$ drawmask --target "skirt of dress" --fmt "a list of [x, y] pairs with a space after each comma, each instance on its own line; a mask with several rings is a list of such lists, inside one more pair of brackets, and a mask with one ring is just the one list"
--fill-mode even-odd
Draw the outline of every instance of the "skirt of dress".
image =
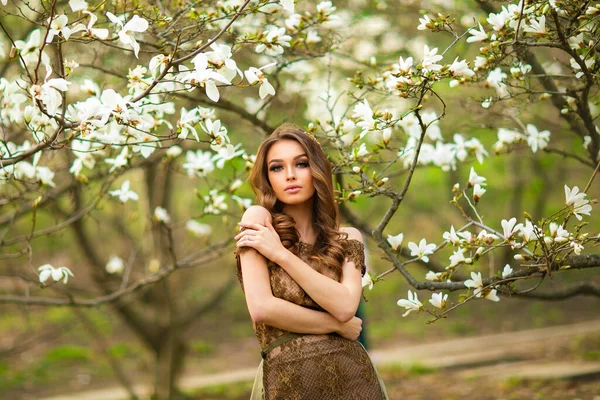
[[260, 364], [254, 384], [251, 400], [320, 400], [324, 399], [339, 400], [389, 400], [384, 384], [363, 346], [358, 342], [345, 339], [335, 335], [307, 335], [284, 343], [272, 350]]

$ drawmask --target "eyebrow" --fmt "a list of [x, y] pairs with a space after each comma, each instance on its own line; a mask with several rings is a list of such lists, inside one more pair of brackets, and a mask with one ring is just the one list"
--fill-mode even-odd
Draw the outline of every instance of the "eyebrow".
[[[296, 156], [295, 156], [293, 160], [295, 160], [302, 157], [306, 157], [308, 156], [304, 153]], [[269, 162], [269, 164], [270, 164], [274, 162], [283, 162], [283, 160], [279, 159], [274, 159]]]

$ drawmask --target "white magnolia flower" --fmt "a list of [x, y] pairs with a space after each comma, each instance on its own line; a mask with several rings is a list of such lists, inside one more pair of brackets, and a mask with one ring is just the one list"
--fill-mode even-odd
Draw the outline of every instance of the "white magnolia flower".
[[399, 61], [397, 65], [394, 65], [395, 68], [396, 66], [398, 70], [406, 74], [410, 73], [411, 69], [413, 65], [413, 57], [408, 57], [405, 61], [403, 57], [399, 57]]
[[118, 274], [123, 272], [125, 265], [124, 260], [117, 256], [113, 256], [107, 263], [105, 267], [105, 270], [110, 274]]
[[166, 224], [170, 223], [171, 220], [167, 210], [164, 208], [159, 206], [155, 208], [154, 213], [154, 219], [157, 221], [162, 222]]
[[56, 78], [48, 79], [52, 73], [52, 69], [50, 64], [46, 64], [46, 71], [45, 82], [41, 86], [36, 84], [31, 86], [30, 91], [32, 97], [41, 101], [46, 107], [46, 112], [51, 116], [55, 115], [59, 107], [62, 103], [62, 95], [58, 92], [60, 91], [64, 92], [68, 90], [68, 87], [71, 83], [62, 78]]
[[180, 67], [181, 72], [184, 72], [183, 81], [188, 82], [193, 85], [190, 90], [194, 90], [194, 86], [200, 86], [205, 88], [205, 93], [212, 101], [216, 102], [219, 100], [220, 96], [218, 89], [215, 82], [216, 81], [229, 85], [232, 83], [222, 75], [209, 68], [208, 59], [204, 53], [200, 53], [191, 60], [195, 67], [194, 71], [185, 74], [185, 70], [183, 66]]
[[428, 255], [433, 254], [433, 250], [437, 247], [434, 243], [427, 244], [426, 239], [422, 238], [418, 245], [413, 242], [408, 242], [408, 246], [411, 251], [411, 256], [416, 256], [422, 260], [427, 263], [429, 260]]
[[244, 210], [246, 210], [251, 207], [252, 203], [252, 199], [248, 198], [243, 198], [236, 195], [232, 195], [231, 198], [233, 200]]
[[230, 46], [223, 44], [212, 43], [211, 46], [212, 51], [206, 52], [205, 54], [210, 64], [214, 68], [228, 80], [230, 81], [238, 75], [243, 78], [242, 71], [237, 67], [237, 63], [231, 58], [233, 54]]
[[459, 237], [456, 233], [454, 228], [452, 224], [450, 231], [444, 232], [443, 237], [446, 240], [454, 245], [458, 244], [460, 242], [460, 238]]
[[395, 236], [389, 235], [388, 234], [387, 241], [392, 247], [396, 252], [401, 245], [403, 240], [403, 233], [399, 234]]
[[598, 3], [593, 6], [589, 6], [586, 10], [586, 15], [592, 15], [599, 14], [600, 12], [600, 3]]
[[467, 37], [467, 42], [471, 43], [476, 42], [480, 42], [488, 39], [487, 33], [486, 33], [481, 24], [480, 22], [479, 25], [479, 30], [472, 28], [469, 31], [469, 35], [473, 35], [468, 38]]
[[134, 33], [138, 32], [139, 33], [145, 32], [148, 28], [149, 25], [147, 21], [135, 14], [127, 23], [123, 25], [122, 21], [113, 14], [109, 12], [106, 13], [111, 22], [120, 27], [120, 31], [118, 33], [119, 38], [121, 42], [126, 45], [131, 45], [134, 51], [136, 58], [139, 58], [138, 55], [140, 47], [136, 40], [135, 41]]
[[208, 134], [211, 139], [211, 143], [210, 146], [212, 150], [217, 151], [230, 143], [227, 128], [221, 125], [221, 121], [217, 119], [213, 122], [211, 118], [206, 119], [204, 124], [201, 124], [202, 129]]
[[529, 25], [524, 27], [524, 32], [528, 32], [538, 34], [546, 34], [547, 32], [545, 24], [545, 15], [541, 15], [538, 19], [533, 18], [529, 21]]
[[468, 183], [469, 187], [474, 187], [472, 186], [478, 185], [483, 186], [481, 185], [486, 185], [486, 178], [483, 177], [478, 175], [477, 174], [474, 170], [473, 166], [470, 171]]
[[437, 281], [441, 281], [441, 277], [442, 273], [438, 272], [428, 271], [428, 272], [425, 276], [425, 278], [426, 280], [435, 282]]
[[588, 199], [585, 199], [586, 195], [585, 193], [579, 193], [579, 189], [578, 186], [575, 186], [571, 189], [565, 185], [565, 189], [566, 203], [568, 206], [573, 207], [573, 212], [577, 219], [581, 221], [582, 219], [581, 213], [589, 216], [592, 209]]
[[58, 281], [62, 279], [63, 284], [67, 284], [69, 276], [74, 276], [70, 269], [64, 266], [59, 267], [55, 268], [50, 264], [45, 264], [39, 267], [38, 266], [39, 276], [39, 282], [44, 283], [50, 276], [54, 281]]
[[124, 146], [121, 152], [114, 158], [106, 158], [104, 161], [108, 164], [113, 166], [109, 169], [109, 172], [112, 172], [118, 169], [127, 165], [128, 163], [129, 148], [126, 146]]
[[527, 138], [527, 142], [531, 148], [534, 153], [539, 149], [543, 149], [547, 147], [549, 140], [550, 135], [550, 131], [546, 130], [540, 132], [534, 125], [528, 124], [526, 128], [528, 134]]
[[283, 8], [287, 11], [291, 13], [294, 13], [294, 0], [280, 0], [280, 3]]
[[573, 249], [573, 250], [576, 255], [580, 255], [582, 251], [584, 248], [584, 246], [579, 243], [572, 241], [570, 244]]
[[263, 34], [265, 38], [264, 42], [257, 45], [255, 49], [256, 53], [261, 53], [264, 51], [267, 55], [272, 56], [277, 56], [282, 55], [284, 51], [283, 47], [290, 47], [290, 42], [292, 37], [286, 34], [286, 29], [283, 27], [270, 26]]
[[195, 220], [191, 219], [185, 223], [185, 227], [189, 232], [198, 237], [207, 236], [211, 234], [212, 232], [212, 228], [210, 225], [201, 223]]
[[271, 63], [260, 68], [251, 67], [243, 73], [250, 84], [254, 84], [256, 82], [260, 82], [259, 95], [260, 98], [263, 99], [270, 95], [275, 95], [275, 90], [273, 86], [269, 82], [262, 71], [264, 69], [275, 65], [275, 63]]
[[465, 76], [470, 77], [474, 75], [476, 73], [470, 69], [468, 67], [466, 60], [458, 61], [458, 57], [457, 57], [449, 67], [449, 70], [452, 72], [453, 76]]
[[476, 204], [477, 204], [482, 195], [486, 192], [486, 190], [482, 188], [479, 184], [475, 184], [473, 190], [473, 199], [475, 203]]
[[374, 112], [373, 112], [367, 99], [363, 99], [365, 100], [361, 103], [357, 103], [354, 107], [352, 117], [359, 119], [359, 122], [355, 125], [362, 128], [360, 138], [362, 138], [370, 131], [377, 130], [377, 123], [373, 117]]
[[322, 13], [325, 15], [329, 15], [336, 11], [336, 7], [334, 7], [331, 1], [321, 1], [316, 7], [316, 9], [318, 13]]
[[120, 189], [108, 192], [110, 195], [119, 197], [119, 199], [122, 203], [126, 203], [128, 200], [132, 200], [137, 201], [139, 198], [138, 194], [131, 190], [130, 189], [130, 181], [126, 180], [121, 185]]
[[227, 144], [221, 147], [217, 150], [217, 154], [215, 154], [212, 160], [215, 161], [215, 165], [220, 169], [223, 169], [225, 162], [233, 159], [234, 158], [244, 154], [245, 153], [243, 149], [238, 149], [241, 147], [241, 143], [236, 144], [238, 145]]
[[506, 264], [502, 272], [502, 277], [503, 279], [507, 277], [514, 272], [513, 271], [513, 270], [509, 264]]
[[54, 17], [50, 24], [50, 28], [47, 35], [46, 39], [46, 43], [51, 43], [56, 35], [61, 33], [65, 40], [68, 40], [71, 34], [71, 30], [68, 26], [68, 17], [63, 14]]
[[446, 306], [448, 295], [449, 294], [444, 294], [440, 292], [441, 293], [433, 293], [431, 299], [429, 299], [429, 303], [430, 303], [434, 306], [440, 309], [444, 309]]
[[183, 150], [180, 146], [174, 145], [173, 145], [167, 149], [166, 154], [168, 157], [172, 159], [177, 157], [182, 154]]
[[430, 50], [428, 46], [424, 44], [424, 54], [422, 62], [422, 69], [429, 71], [437, 71], [441, 69], [442, 65], [435, 63], [443, 58], [442, 55], [437, 55], [438, 48], [434, 48]]
[[475, 238], [473, 234], [471, 232], [467, 231], [460, 231], [462, 232], [457, 232], [457, 235], [462, 238], [468, 243], [472, 243], [473, 242]]
[[228, 209], [228, 206], [226, 202], [226, 194], [219, 194], [218, 189], [214, 189], [210, 190], [208, 195], [203, 197], [206, 204], [205, 209], [204, 207], [204, 212], [208, 214], [214, 214], [218, 215], [223, 211]]
[[190, 151], [186, 151], [186, 161], [188, 161], [181, 166], [188, 171], [187, 172], [189, 177], [196, 175], [201, 177], [206, 175], [214, 170], [214, 164], [212, 160], [212, 154], [209, 152], [204, 152], [201, 150], [197, 150], [196, 152]]
[[503, 234], [505, 239], [508, 240], [517, 232], [521, 230], [523, 226], [521, 223], [517, 224], [516, 223], [516, 218], [514, 217], [509, 220], [504, 219], [501, 221], [501, 225], [503, 229]]
[[403, 317], [407, 316], [410, 312], [414, 311], [418, 311], [423, 307], [422, 303], [418, 299], [416, 291], [414, 294], [409, 289], [408, 294], [408, 299], [402, 299], [398, 300], [397, 305], [406, 308], [407, 310], [403, 315]]
[[465, 280], [464, 285], [469, 288], [473, 288], [474, 289], [474, 293], [477, 294], [482, 290], [483, 286], [482, 277], [480, 272], [476, 273], [475, 272], [471, 272], [471, 278], [473, 279]]
[[488, 242], [488, 244], [490, 244], [494, 241], [498, 239], [498, 238], [496, 235], [488, 233], [484, 228], [477, 236], [477, 239], [481, 241]]
[[499, 31], [503, 28], [506, 23], [510, 18], [510, 15], [504, 7], [501, 12], [494, 14], [495, 13], [490, 13], [487, 19], [486, 19], [488, 23], [490, 23], [495, 31]]
[[[574, 58], [570, 58], [570, 65], [571, 67], [575, 72], [578, 79], [584, 76], [584, 71], [583, 73], [582, 67]], [[592, 68], [593, 67], [595, 63], [595, 59], [593, 57], [589, 57], [584, 60], [584, 63], [588, 69], [588, 70]]]
[[524, 242], [528, 242], [530, 241], [537, 240], [539, 234], [539, 236], [541, 236], [541, 232], [540, 228], [532, 224], [532, 222], [528, 219], [527, 219], [524, 226], [522, 226], [520, 230], [521, 236], [523, 238]]
[[464, 254], [466, 250], [462, 248], [459, 248], [449, 257], [450, 263], [449, 267], [453, 267], [462, 263], [466, 263], [467, 261], [472, 259], [468, 258], [470, 259], [465, 258]]
[[431, 21], [430, 17], [428, 15], [424, 15], [423, 18], [419, 18], [419, 24], [417, 28], [419, 30], [427, 30], [431, 28], [432, 28]]
[[305, 41], [307, 44], [318, 43], [322, 41], [322, 38], [319, 36], [317, 31], [313, 29], [314, 30], [309, 30], [307, 31], [307, 35]]
[[370, 273], [368, 271], [362, 278], [362, 287], [368, 286], [369, 290], [373, 290], [372, 289], [374, 285], [374, 282]]
[[302, 20], [302, 15], [298, 14], [292, 14], [286, 19], [284, 23], [288, 30], [292, 31], [297, 30], [298, 26], [299, 27]]
[[73, 12], [75, 12], [85, 10], [88, 8], [88, 3], [84, 0], [69, 0], [69, 5]]
[[200, 141], [198, 134], [194, 126], [198, 123], [200, 119], [197, 108], [192, 109], [189, 111], [182, 107], [180, 111], [181, 116], [179, 120], [177, 126], [181, 131], [177, 138], [186, 139], [190, 133], [193, 135], [196, 141]]
[[490, 289], [484, 296], [484, 298], [489, 300], [492, 301], [496, 302], [500, 301], [500, 299], [497, 295], [497, 290], [495, 289]]
[[504, 81], [507, 77], [507, 73], [502, 72], [502, 68], [498, 67], [493, 70], [489, 72], [486, 81], [490, 86], [495, 88], [498, 96], [503, 97], [508, 94]]

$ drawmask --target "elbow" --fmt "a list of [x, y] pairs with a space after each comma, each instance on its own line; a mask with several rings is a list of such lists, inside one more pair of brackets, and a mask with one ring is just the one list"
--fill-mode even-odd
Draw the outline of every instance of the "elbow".
[[255, 323], [267, 324], [269, 320], [269, 309], [267, 300], [253, 305], [249, 307], [249, 311], [252, 321]]
[[345, 323], [349, 321], [355, 316], [356, 310], [341, 310], [331, 315], [338, 321], [342, 323]]

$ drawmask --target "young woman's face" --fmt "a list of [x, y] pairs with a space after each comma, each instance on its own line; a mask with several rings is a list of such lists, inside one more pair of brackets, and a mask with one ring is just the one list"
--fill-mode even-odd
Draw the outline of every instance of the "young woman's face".
[[313, 183], [313, 179], [309, 165], [308, 157], [301, 145], [296, 140], [279, 140], [271, 146], [267, 153], [266, 159], [269, 181], [275, 193], [276, 198], [284, 204], [300, 204], [305, 202], [313, 197], [315, 190]]

